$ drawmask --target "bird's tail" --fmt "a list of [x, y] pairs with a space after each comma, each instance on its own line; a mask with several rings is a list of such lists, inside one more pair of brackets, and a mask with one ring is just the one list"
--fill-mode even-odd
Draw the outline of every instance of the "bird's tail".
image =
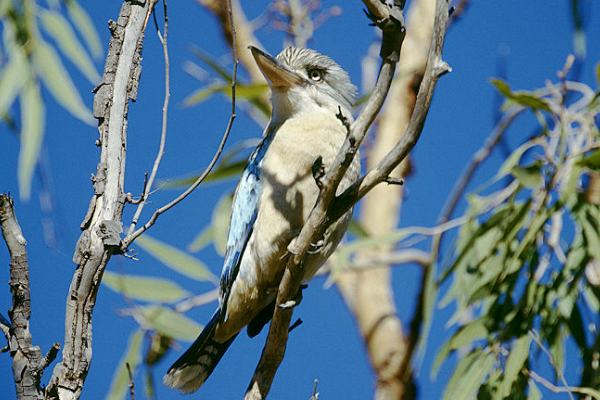
[[190, 393], [198, 390], [214, 369], [226, 351], [237, 335], [223, 343], [213, 340], [215, 329], [220, 317], [220, 313], [218, 309], [209, 322], [194, 342], [185, 352], [169, 369], [163, 380], [164, 384], [168, 386], [179, 390], [185, 393]]

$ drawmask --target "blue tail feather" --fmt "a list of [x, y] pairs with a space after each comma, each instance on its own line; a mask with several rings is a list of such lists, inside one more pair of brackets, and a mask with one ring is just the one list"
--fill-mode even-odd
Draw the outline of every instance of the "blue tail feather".
[[186, 393], [190, 393], [196, 391], [204, 382], [212, 372], [237, 335], [233, 337], [224, 343], [218, 342], [213, 339], [216, 327], [220, 319], [220, 313], [218, 309], [209, 322], [191, 346], [186, 351], [169, 369], [163, 380], [166, 385]]

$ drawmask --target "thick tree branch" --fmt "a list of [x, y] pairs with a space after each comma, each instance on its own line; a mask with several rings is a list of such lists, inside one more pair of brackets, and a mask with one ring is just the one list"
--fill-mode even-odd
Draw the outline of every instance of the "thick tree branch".
[[43, 399], [43, 391], [40, 386], [40, 380], [43, 369], [41, 352], [39, 347], [33, 345], [32, 338], [29, 328], [29, 322], [31, 313], [29, 269], [25, 238], [15, 216], [12, 199], [6, 194], [0, 194], [0, 225], [3, 237], [8, 249], [10, 257], [10, 279], [9, 283], [12, 296], [12, 306], [9, 311], [10, 325], [5, 333], [7, 335], [9, 352], [12, 359], [12, 367], [17, 399]]
[[[401, 367], [407, 355], [406, 346], [408, 339], [396, 307], [391, 279], [390, 265], [415, 262], [425, 267], [429, 262], [429, 254], [415, 249], [393, 252], [393, 243], [384, 243], [371, 250], [366, 250], [357, 255], [351, 267], [336, 275], [336, 282], [341, 293], [356, 321], [376, 377], [375, 399], [406, 399], [415, 397], [415, 387], [412, 373], [401, 374]], [[368, 154], [367, 168], [374, 168], [384, 157], [405, 132], [414, 109], [419, 86], [425, 72], [433, 28], [435, 5], [435, 0], [413, 0], [407, 13], [408, 25], [397, 72], [384, 109], [379, 117], [376, 135]], [[361, 206], [361, 225], [372, 235], [384, 235], [394, 230], [398, 223], [402, 202], [403, 186], [378, 185], [364, 199]], [[407, 157], [393, 172], [393, 176], [406, 176], [410, 171], [410, 162]]]
[[88, 211], [81, 225], [82, 233], [78, 241], [73, 259], [76, 266], [66, 303], [65, 332], [64, 348], [61, 361], [55, 368], [47, 390], [48, 398], [67, 400], [79, 398], [89, 369], [92, 355], [92, 315], [100, 282], [105, 268], [112, 255], [120, 252], [120, 234], [122, 230], [122, 210], [126, 197], [123, 190], [125, 167], [127, 119], [129, 100], [136, 98], [141, 66], [141, 51], [145, 27], [155, 2], [151, 1], [141, 2], [124, 1], [117, 21], [108, 23], [112, 34], [102, 82], [98, 87], [94, 99], [94, 117], [98, 119], [100, 159], [93, 181], [94, 191]]
[[[384, 32], [381, 49], [382, 65], [376, 86], [363, 111], [349, 129], [348, 137], [332, 165], [323, 178], [318, 200], [299, 235], [289, 247], [289, 256], [276, 301], [277, 305], [288, 304], [298, 293], [302, 278], [302, 262], [312, 243], [316, 243], [326, 229], [334, 220], [329, 219], [328, 210], [335, 197], [337, 187], [357, 152], [359, 147], [366, 135], [368, 129], [381, 107], [388, 93], [394, 74], [405, 32], [400, 9], [387, 9], [385, 18], [375, 17], [377, 25]], [[246, 399], [262, 399], [267, 396], [276, 371], [284, 356], [293, 308], [276, 307], [270, 327], [268, 337], [260, 360], [246, 394]]]
[[[328, 226], [347, 211], [375, 185], [385, 180], [391, 172], [414, 146], [421, 132], [437, 79], [450, 68], [441, 61], [441, 53], [448, 15], [448, 0], [438, 0], [436, 8], [435, 28], [426, 73], [420, 88], [415, 109], [405, 136], [379, 165], [357, 184], [341, 200], [335, 197], [337, 187], [363, 140], [370, 125], [379, 111], [388, 92], [394, 73], [404, 35], [403, 19], [398, 8], [388, 10], [387, 18], [382, 19], [375, 15], [376, 22], [383, 32], [381, 55], [383, 62], [375, 89], [363, 111], [352, 125], [347, 139], [331, 167], [324, 178], [319, 198], [299, 235], [288, 248], [290, 253], [277, 297], [277, 305], [286, 304], [297, 295], [302, 278], [302, 260], [309, 250], [312, 243], [316, 243]], [[246, 394], [246, 399], [261, 399], [266, 397], [276, 371], [284, 356], [292, 312], [291, 308], [276, 307], [270, 327], [268, 337], [261, 358]], [[365, 1], [367, 6], [374, 2]]]

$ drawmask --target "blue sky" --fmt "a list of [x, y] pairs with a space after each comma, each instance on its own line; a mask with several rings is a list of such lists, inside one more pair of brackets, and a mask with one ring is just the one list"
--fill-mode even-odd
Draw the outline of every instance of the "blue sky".
[[[433, 225], [446, 196], [473, 152], [480, 147], [493, 125], [494, 91], [488, 80], [496, 74], [499, 53], [508, 51], [505, 74], [514, 89], [531, 89], [544, 85], [545, 79], [554, 79], [572, 48], [572, 26], [568, 1], [480, 1], [475, 1], [447, 35], [444, 58], [454, 70], [439, 82], [422, 138], [414, 151], [415, 173], [406, 183], [407, 196], [400, 225]], [[91, 195], [90, 174], [94, 172], [98, 159], [94, 142], [98, 131], [77, 121], [52, 102], [47, 92], [43, 94], [48, 101], [45, 148], [57, 208], [52, 216], [57, 225], [58, 242], [55, 248], [48, 248], [43, 239], [42, 214], [37, 197], [40, 188], [34, 183], [32, 201], [16, 203], [17, 214], [29, 243], [33, 311], [31, 327], [35, 342], [44, 350], [63, 337], [64, 304], [73, 268], [71, 257], [79, 232], [78, 228]], [[273, 399], [308, 399], [314, 378], [318, 379], [322, 399], [369, 399], [375, 382], [353, 320], [335, 288], [323, 289], [323, 278], [313, 281], [296, 313], [305, 323], [291, 334], [286, 357], [270, 393]], [[158, 177], [166, 178], [200, 170], [208, 163], [227, 121], [230, 106], [218, 95], [194, 108], [184, 108], [180, 102], [201, 84], [181, 69], [185, 62], [194, 58], [190, 51], [192, 44], [227, 61], [227, 50], [214, 19], [193, 1], [171, 1], [169, 34], [172, 71], [172, 104], [167, 151]], [[149, 29], [144, 47], [143, 69], [138, 101], [130, 106], [126, 191], [140, 192], [145, 170], [150, 169], [158, 143], [163, 91], [161, 48], [153, 31]], [[104, 398], [114, 369], [124, 351], [129, 333], [136, 327], [133, 321], [115, 314], [126, 305], [120, 296], [102, 287], [94, 315], [94, 356], [83, 398]], [[349, 72], [354, 82], [360, 84], [360, 60], [376, 36], [361, 10], [361, 1], [343, 2], [343, 14], [328, 21], [316, 34], [310, 46], [334, 58]], [[200, 187], [185, 203], [162, 217], [150, 234], [182, 248], [209, 222], [213, 206], [224, 192], [233, 190], [234, 181]], [[239, 398], [248, 383], [264, 343], [264, 333], [253, 341], [241, 334], [199, 394], [201, 398]], [[444, 326], [452, 310], [437, 310], [427, 352], [417, 373], [421, 399], [439, 398], [451, 371], [451, 363], [446, 363], [436, 381], [430, 379], [429, 372], [437, 349], [450, 334]], [[115, 256], [107, 269], [116, 272], [168, 276], [192, 292], [202, 293], [212, 287], [176, 276], [142, 251], [138, 263]], [[593, 67], [600, 59], [600, 8], [598, 3], [587, 0], [587, 58], [582, 68], [582, 80], [595, 87]], [[18, 193], [16, 173], [18, 142], [3, 124], [0, 128], [0, 190]], [[415, 266], [395, 268], [393, 282], [399, 314], [404, 321], [410, 321], [419, 274]], [[118, 15], [119, 1], [85, 2], [106, 46], [109, 36], [105, 21]], [[230, 144], [260, 135], [263, 129], [243, 114], [235, 121]], [[275, 54], [282, 48], [282, 32], [267, 27], [256, 33], [267, 51]], [[222, 260], [209, 248], [198, 255], [218, 275]], [[91, 85], [73, 69], [73, 75], [89, 108], [92, 103]], [[508, 143], [514, 145], [531, 132], [526, 122], [510, 130]], [[479, 182], [492, 174], [502, 158], [498, 153], [476, 175]], [[242, 1], [250, 18], [258, 16], [269, 1]], [[201, 323], [207, 321], [214, 309], [208, 305], [188, 314]], [[174, 191], [157, 192], [146, 212], [175, 196]], [[0, 310], [7, 310], [11, 301], [7, 284], [0, 291]], [[159, 379], [176, 356], [174, 351], [154, 372]], [[8, 357], [0, 354], [0, 376], [10, 376]], [[183, 397], [158, 385], [159, 399]], [[0, 379], [0, 393], [13, 393], [11, 379]], [[0, 245], [0, 264], [7, 265], [7, 251]], [[0, 282], [8, 282], [8, 268], [0, 268]], [[125, 212], [124, 221], [131, 219], [131, 207]], [[577, 371], [567, 371], [574, 384]], [[326, 0], [325, 7], [342, 3]]]

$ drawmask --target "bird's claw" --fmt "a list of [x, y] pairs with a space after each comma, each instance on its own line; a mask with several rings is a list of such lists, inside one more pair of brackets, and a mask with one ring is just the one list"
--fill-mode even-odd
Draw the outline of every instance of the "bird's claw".
[[312, 174], [319, 189], [321, 189], [323, 185], [322, 179], [325, 175], [325, 165], [324, 165], [322, 156], [318, 156], [316, 160], [314, 162], [312, 166]]
[[320, 252], [324, 246], [324, 240], [322, 239], [315, 243], [311, 243], [310, 245], [310, 249], [306, 252], [309, 254], [316, 254]]
[[287, 301], [277, 306], [281, 309], [289, 309], [293, 308], [297, 306], [301, 303], [303, 298], [302, 291], [308, 287], [309, 286], [305, 284], [301, 284], [299, 289], [298, 292], [294, 298]]

